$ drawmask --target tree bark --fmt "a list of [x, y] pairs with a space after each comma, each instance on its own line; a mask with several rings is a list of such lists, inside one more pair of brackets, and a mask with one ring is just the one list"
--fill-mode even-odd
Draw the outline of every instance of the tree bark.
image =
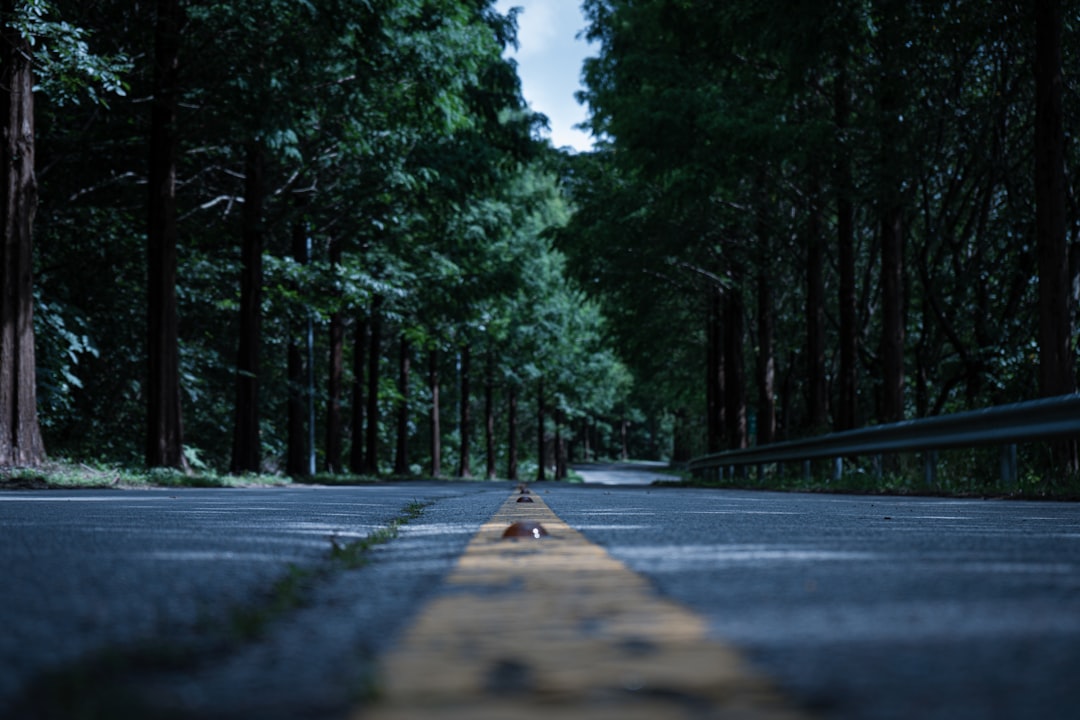
[[495, 365], [494, 353], [489, 350], [487, 356], [484, 391], [485, 421], [485, 432], [486, 478], [491, 479], [497, 478], [495, 438], [495, 409], [494, 405]]
[[725, 294], [724, 350], [726, 415], [729, 449], [745, 448], [747, 444], [746, 384], [743, 344], [745, 334], [744, 325], [744, 306], [738, 280]]
[[840, 358], [838, 401], [834, 421], [836, 431], [856, 428], [858, 421], [858, 355], [859, 347], [854, 226], [853, 188], [849, 154], [849, 140], [847, 136], [849, 108], [849, 90], [847, 85], [846, 58], [838, 59], [839, 68], [834, 88], [834, 114], [837, 136], [836, 170], [837, 252], [839, 271], [839, 328]]
[[723, 446], [725, 430], [726, 408], [724, 362], [723, 307], [723, 290], [719, 286], [710, 285], [708, 291], [706, 372], [707, 370], [707, 449], [709, 453], [719, 452]]
[[471, 477], [471, 428], [470, 405], [471, 346], [467, 343], [461, 350], [460, 385], [461, 391], [459, 425], [460, 446], [459, 461], [457, 476], [464, 478]]
[[[1039, 391], [1044, 398], [1076, 392], [1076, 380], [1073, 350], [1071, 345], [1073, 314], [1070, 292], [1070, 266], [1067, 239], [1065, 155], [1061, 34], [1063, 21], [1061, 3], [1052, 0], [1035, 0], [1036, 23], [1035, 76], [1036, 89], [1035, 132], [1036, 249], [1039, 279]], [[1080, 443], [1073, 439], [1054, 444], [1053, 452], [1057, 465], [1074, 474], [1080, 466]]]
[[231, 469], [233, 473], [259, 472], [261, 463], [259, 404], [259, 362], [261, 335], [261, 304], [263, 271], [262, 258], [263, 246], [264, 162], [264, 150], [260, 142], [252, 141], [247, 145], [245, 169], [245, 199], [243, 213], [240, 325], [236, 380], [236, 414]]
[[886, 3], [882, 11], [883, 19], [878, 38], [882, 69], [877, 90], [877, 109], [879, 117], [878, 217], [880, 233], [882, 334], [880, 348], [882, 382], [880, 420], [889, 423], [902, 420], [905, 414], [905, 379], [904, 218], [902, 190], [904, 175], [902, 168], [901, 151], [905, 133], [902, 122], [906, 82], [902, 75], [906, 4], [905, 0], [896, 0]]
[[806, 310], [807, 336], [807, 424], [813, 434], [825, 432], [828, 421], [828, 393], [826, 373], [825, 312], [825, 286], [824, 279], [825, 257], [825, 244], [821, 235], [820, 210], [816, 207], [816, 192], [814, 198], [815, 206], [810, 209], [807, 245], [808, 254], [806, 279], [807, 283]]
[[760, 254], [757, 265], [757, 330], [758, 348], [756, 363], [758, 395], [757, 420], [757, 445], [766, 445], [772, 443], [775, 437], [776, 421], [775, 386], [775, 363], [773, 339], [774, 312], [772, 288], [768, 265], [771, 258], [771, 239], [765, 215], [765, 202], [760, 205], [757, 221], [758, 250]]
[[537, 424], [538, 428], [537, 433], [537, 481], [542, 481], [546, 480], [545, 462], [545, 416], [546, 414], [543, 377], [537, 380]]
[[904, 243], [903, 238], [902, 212], [899, 207], [890, 203], [882, 220], [881, 257], [882, 289], [882, 336], [881, 347], [882, 369], [882, 397], [881, 420], [887, 423], [898, 422], [904, 418], [904, 394], [905, 377], [904, 360], [905, 338], [903, 276]]
[[178, 0], [158, 0], [155, 27], [154, 86], [150, 129], [147, 272], [147, 429], [145, 461], [148, 467], [173, 467], [188, 470], [188, 465], [183, 450], [183, 431], [179, 369], [176, 284], [177, 262], [177, 238], [175, 184], [178, 141], [176, 122], [179, 97], [178, 76], [181, 12]]
[[[341, 310], [336, 310], [330, 315], [329, 332], [329, 367], [327, 389], [325, 456], [325, 468], [329, 474], [339, 474], [342, 470], [342, 425], [341, 398], [343, 390], [344, 338], [344, 323]], [[341, 260], [341, 242], [333, 238], [330, 242], [328, 254], [332, 272], [336, 272]]]
[[1067, 236], [1064, 121], [1062, 103], [1063, 90], [1061, 38], [1062, 32], [1062, 4], [1054, 0], [1035, 0], [1036, 23], [1035, 68], [1036, 97], [1035, 118], [1035, 141], [1036, 242], [1039, 283], [1039, 394], [1047, 397], [1075, 392], [1076, 379], [1070, 342], [1071, 327], [1069, 270]]
[[[5, 24], [0, 29], [0, 110], [2, 114], [4, 140], [0, 158], [3, 196], [2, 216], [3, 242], [0, 282], [0, 464], [12, 466], [37, 466], [46, 460], [36, 409], [36, 384], [33, 322], [32, 231], [37, 204], [37, 186], [34, 165], [35, 160], [32, 49], [15, 28]], [[16, 2], [6, 0], [3, 5], [5, 19], [14, 14]]]
[[379, 415], [378, 401], [379, 367], [381, 358], [382, 322], [381, 310], [383, 299], [380, 295], [373, 298], [370, 313], [370, 346], [368, 356], [368, 365], [367, 421], [365, 459], [365, 474], [378, 475], [379, 471], [378, 454]]
[[431, 396], [430, 421], [431, 431], [430, 447], [431, 457], [431, 476], [438, 479], [442, 474], [441, 451], [441, 418], [439, 364], [439, 355], [437, 349], [432, 349], [429, 354], [429, 385]]
[[[308, 475], [310, 470], [307, 427], [308, 413], [306, 405], [307, 387], [304, 357], [300, 339], [305, 330], [304, 325], [294, 321], [287, 352], [288, 400], [286, 473], [292, 477], [302, 477]], [[307, 265], [308, 261], [307, 239], [304, 224], [298, 220], [292, 227], [291, 250], [293, 259], [300, 265]]]
[[359, 475], [365, 473], [365, 440], [364, 436], [365, 418], [365, 365], [366, 351], [369, 340], [369, 320], [365, 317], [357, 319], [354, 340], [352, 409], [350, 461], [350, 471], [354, 474]]
[[516, 384], [511, 383], [508, 392], [508, 457], [507, 478], [514, 481], [518, 480], [518, 389]]
[[409, 424], [409, 377], [411, 361], [411, 349], [409, 341], [402, 335], [400, 339], [398, 388], [399, 396], [397, 419], [397, 438], [394, 467], [394, 473], [398, 476], [409, 475], [408, 454]]
[[327, 390], [325, 460], [327, 473], [336, 474], [342, 472], [342, 424], [341, 397], [343, 390], [344, 334], [344, 323], [341, 311], [336, 311], [330, 316], [329, 335], [329, 368]]

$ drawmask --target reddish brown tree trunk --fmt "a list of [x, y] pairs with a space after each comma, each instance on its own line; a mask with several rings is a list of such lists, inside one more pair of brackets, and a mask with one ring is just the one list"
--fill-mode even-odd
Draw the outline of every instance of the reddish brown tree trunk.
[[707, 375], [707, 451], [711, 453], [720, 451], [723, 445], [725, 430], [726, 401], [725, 390], [723, 315], [723, 291], [719, 286], [711, 285], [708, 290], [706, 371]]
[[738, 280], [726, 292], [724, 332], [726, 421], [728, 432], [729, 449], [745, 448], [747, 443], [746, 384], [743, 342], [745, 334], [744, 306]]
[[326, 469], [328, 473], [337, 474], [342, 471], [342, 423], [341, 400], [343, 387], [344, 339], [344, 323], [340, 312], [335, 312], [330, 316], [329, 335], [329, 369], [327, 389], [326, 428]]
[[806, 313], [807, 333], [807, 393], [808, 409], [807, 424], [814, 433], [825, 432], [828, 419], [828, 397], [826, 372], [825, 321], [825, 287], [824, 278], [825, 256], [825, 244], [821, 235], [820, 212], [816, 206], [810, 210], [807, 244], [808, 254], [806, 279], [807, 283]]
[[370, 346], [368, 356], [368, 365], [367, 421], [365, 459], [365, 474], [374, 475], [379, 474], [378, 451], [379, 417], [378, 399], [379, 371], [381, 357], [382, 327], [381, 309], [383, 300], [379, 295], [373, 298], [370, 314]]
[[758, 262], [756, 283], [757, 299], [757, 330], [758, 348], [756, 363], [758, 393], [757, 422], [757, 445], [767, 445], [774, 441], [776, 426], [775, 381], [775, 361], [773, 345], [773, 296], [768, 264], [771, 259], [771, 239], [765, 215], [765, 204], [762, 202], [757, 221], [757, 233], [760, 256]]
[[545, 418], [546, 414], [543, 377], [537, 380], [537, 481], [542, 481], [546, 480], [545, 464]]
[[183, 430], [180, 392], [176, 286], [177, 244], [175, 182], [178, 145], [176, 119], [179, 95], [178, 79], [179, 31], [182, 15], [178, 0], [158, 0], [155, 35], [154, 95], [151, 112], [148, 219], [147, 324], [147, 420], [146, 464], [150, 467], [172, 467], [188, 469], [183, 450]]
[[[0, 27], [0, 110], [2, 114], [4, 141], [0, 154], [3, 200], [0, 220], [3, 230], [0, 273], [0, 465], [37, 466], [46, 458], [36, 411], [36, 387], [33, 318], [32, 263], [32, 228], [37, 205], [37, 189], [35, 171], [33, 80], [31, 61], [32, 49], [16, 29], [5, 24]], [[3, 3], [4, 19], [13, 16], [16, 3], [9, 0]]]
[[471, 346], [467, 344], [461, 350], [460, 384], [461, 389], [459, 427], [460, 443], [460, 455], [457, 476], [464, 478], [471, 477], [471, 428], [470, 405]]
[[365, 412], [365, 362], [367, 345], [369, 340], [369, 326], [367, 318], [357, 319], [354, 340], [352, 411], [350, 461], [350, 471], [355, 474], [363, 474], [365, 470], [364, 450], [365, 446], [364, 430]]
[[493, 354], [489, 349], [487, 356], [484, 391], [485, 423], [485, 435], [486, 475], [487, 479], [493, 479], [497, 476], [496, 463], [495, 432], [495, 411], [494, 407], [495, 363]]
[[858, 422], [858, 350], [859, 346], [855, 257], [853, 191], [849, 156], [850, 146], [848, 137], [849, 91], [846, 80], [846, 60], [841, 57], [834, 89], [834, 114], [838, 140], [836, 151], [837, 254], [839, 274], [839, 327], [840, 357], [838, 401], [834, 420], [837, 431], [855, 428]]
[[[307, 394], [307, 384], [305, 374], [305, 362], [300, 339], [304, 331], [302, 323], [294, 321], [287, 353], [288, 400], [286, 473], [293, 477], [301, 477], [307, 475], [310, 471], [308, 448], [308, 435], [306, 431], [308, 412], [305, 401]], [[292, 227], [291, 248], [293, 259], [300, 265], [306, 265], [308, 261], [307, 239], [304, 224], [298, 220]]]
[[430, 450], [431, 454], [431, 476], [437, 478], [442, 474], [441, 465], [441, 418], [440, 395], [439, 360], [438, 349], [432, 349], [429, 355], [429, 384], [431, 396], [430, 422], [431, 430]]
[[399, 396], [397, 416], [397, 438], [394, 467], [394, 475], [403, 476], [409, 474], [408, 453], [409, 425], [409, 378], [411, 362], [411, 347], [407, 339], [402, 335], [399, 342], [399, 367], [398, 390]]
[[1035, 75], [1036, 86], [1035, 137], [1036, 238], [1039, 281], [1039, 342], [1040, 348], [1039, 381], [1040, 394], [1045, 397], [1075, 392], [1075, 374], [1070, 340], [1072, 316], [1070, 310], [1066, 206], [1065, 149], [1062, 101], [1063, 89], [1061, 41], [1062, 27], [1061, 3], [1054, 0], [1036, 0], [1036, 42]]
[[240, 324], [236, 384], [236, 411], [231, 469], [233, 473], [256, 472], [260, 471], [261, 449], [259, 420], [259, 362], [261, 335], [261, 309], [263, 266], [262, 260], [263, 244], [262, 220], [265, 195], [264, 180], [264, 150], [259, 142], [253, 141], [248, 145], [245, 172], [245, 198], [243, 214]]
[[[1036, 22], [1035, 78], [1036, 86], [1035, 133], [1036, 248], [1039, 278], [1039, 389], [1041, 395], [1047, 397], [1076, 392], [1076, 380], [1073, 350], [1071, 342], [1074, 309], [1071, 301], [1067, 237], [1064, 121], [1062, 104], [1063, 88], [1061, 39], [1063, 22], [1061, 4], [1053, 0], [1035, 0]], [[1080, 449], [1076, 440], [1055, 444], [1053, 452], [1059, 466], [1074, 473], [1080, 467]]]
[[518, 387], [511, 382], [508, 392], [508, 457], [507, 478], [514, 481], [518, 480], [518, 425], [517, 421], [518, 411]]
[[[341, 311], [337, 310], [330, 315], [329, 332], [329, 368], [327, 390], [325, 457], [326, 472], [336, 475], [342, 471], [342, 425], [341, 398], [343, 390], [344, 338], [344, 323]], [[330, 265], [335, 271], [341, 260], [341, 242], [335, 239], [330, 241], [329, 254]]]

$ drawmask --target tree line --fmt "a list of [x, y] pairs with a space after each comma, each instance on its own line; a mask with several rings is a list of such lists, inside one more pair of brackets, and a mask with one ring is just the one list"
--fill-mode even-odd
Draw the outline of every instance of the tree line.
[[[1077, 302], [1080, 285], [1080, 205], [1077, 194], [1079, 95], [1068, 69], [1080, 67], [1080, 6], [1073, 0], [1039, 0], [1033, 3], [911, 3], [898, 0], [687, 2], [680, 0], [585, 0], [589, 36], [599, 51], [584, 69], [591, 130], [602, 140], [596, 152], [580, 160], [569, 186], [579, 209], [559, 239], [584, 285], [596, 288], [636, 378], [672, 403], [677, 457], [824, 432], [1076, 391]], [[1062, 460], [1076, 468], [1075, 446]]]
[[565, 254], [553, 246], [552, 229], [566, 224], [572, 210], [564, 190], [568, 158], [536, 134], [546, 120], [525, 106], [515, 67], [502, 53], [515, 39], [517, 14], [499, 15], [490, 0], [258, 0], [120, 2], [115, 0], [5, 0], [0, 61], [5, 144], [2, 339], [0, 346], [0, 464], [29, 466], [54, 456], [172, 468], [251, 472], [490, 476], [565, 470], [569, 443], [613, 443], [633, 385], [627, 369], [609, 348], [601, 308], [569, 276]]
[[[571, 453], [688, 458], [694, 454], [1076, 391], [1080, 226], [1075, 129], [1080, 103], [1068, 69], [1079, 66], [1080, 5], [1074, 0], [929, 5], [886, 0], [716, 2], [584, 0], [595, 56], [583, 68], [595, 150], [575, 156], [536, 139], [544, 119], [527, 108], [505, 47], [514, 42], [518, 14], [499, 15], [488, 0], [235, 0], [227, 1], [5, 0], [0, 46], [4, 134], [3, 275], [0, 279], [0, 465], [31, 465], [55, 456], [246, 472], [473, 475], [563, 472]], [[1076, 467], [1075, 446], [1055, 449], [1054, 462]]]

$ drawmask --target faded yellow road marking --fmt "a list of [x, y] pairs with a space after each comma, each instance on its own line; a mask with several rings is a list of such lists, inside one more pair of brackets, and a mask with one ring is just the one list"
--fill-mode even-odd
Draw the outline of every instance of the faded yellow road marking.
[[[358, 718], [418, 720], [425, 718], [497, 719], [566, 718], [800, 718], [763, 679], [750, 671], [734, 650], [707, 638], [705, 619], [658, 595], [649, 583], [559, 519], [535, 493], [533, 503], [518, 503], [512, 495], [472, 540], [447, 580], [447, 586], [428, 606], [380, 666], [378, 701], [358, 714]], [[550, 534], [547, 538], [506, 540], [500, 536], [515, 521], [540, 521]]]

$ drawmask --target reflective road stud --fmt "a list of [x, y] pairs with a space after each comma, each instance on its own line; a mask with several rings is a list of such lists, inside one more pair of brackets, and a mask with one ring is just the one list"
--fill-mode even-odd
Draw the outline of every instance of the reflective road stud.
[[[706, 620], [657, 594], [646, 581], [560, 520], [537, 495], [534, 504], [518, 505], [515, 493], [477, 533], [440, 591], [380, 665], [376, 702], [357, 713], [356, 718], [415, 720], [434, 718], [512, 720], [592, 718], [646, 719], [671, 718], [801, 718], [762, 678], [752, 673], [733, 649], [706, 637]], [[545, 537], [503, 538], [512, 523], [542, 524], [549, 534]]]

